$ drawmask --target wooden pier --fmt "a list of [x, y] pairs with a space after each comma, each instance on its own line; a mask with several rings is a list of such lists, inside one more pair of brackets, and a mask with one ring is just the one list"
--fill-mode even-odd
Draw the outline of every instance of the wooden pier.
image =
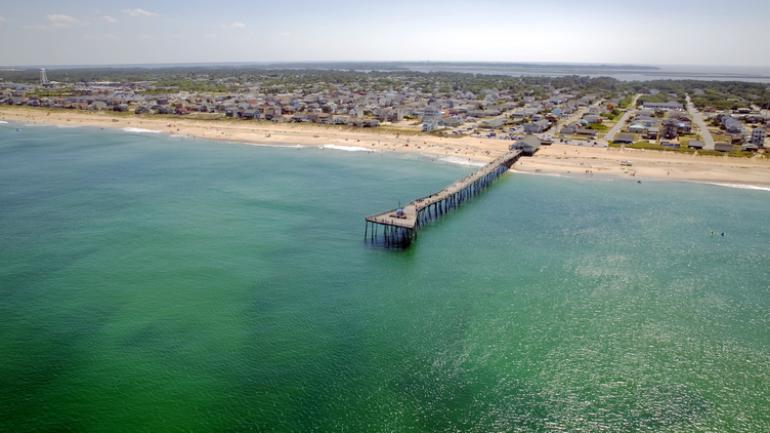
[[368, 243], [379, 244], [391, 248], [403, 248], [409, 246], [416, 237], [417, 231], [421, 226], [435, 220], [469, 200], [487, 188], [494, 180], [507, 171], [522, 155], [524, 151], [516, 149], [508, 152], [471, 174], [449, 185], [440, 191], [425, 197], [419, 198], [409, 203], [401, 209], [395, 209], [366, 217], [365, 239]]

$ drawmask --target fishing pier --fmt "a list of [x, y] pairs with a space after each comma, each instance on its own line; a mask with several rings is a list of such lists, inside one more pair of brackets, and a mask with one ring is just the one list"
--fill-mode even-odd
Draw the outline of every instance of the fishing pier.
[[409, 246], [416, 237], [417, 231], [420, 227], [437, 219], [484, 191], [493, 181], [509, 170], [512, 165], [525, 153], [520, 149], [515, 149], [507, 152], [473, 173], [449, 185], [440, 191], [425, 197], [419, 198], [409, 203], [402, 208], [392, 210], [366, 217], [365, 239], [369, 242], [375, 244], [382, 244], [387, 247], [402, 248]]

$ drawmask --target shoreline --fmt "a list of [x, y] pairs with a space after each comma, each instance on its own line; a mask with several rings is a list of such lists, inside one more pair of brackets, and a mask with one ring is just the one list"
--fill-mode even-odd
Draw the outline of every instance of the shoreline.
[[[39, 126], [105, 128], [140, 134], [155, 134], [257, 145], [301, 148], [306, 147], [343, 151], [414, 154], [451, 163], [478, 167], [504, 153], [511, 141], [471, 137], [444, 137], [383, 129], [363, 129], [320, 125], [253, 122], [238, 120], [204, 120], [176, 117], [162, 118], [110, 113], [0, 106], [0, 121]], [[543, 146], [534, 157], [522, 159], [513, 166], [515, 172], [586, 177], [606, 175], [634, 180], [683, 181], [770, 191], [770, 158], [742, 158], [681, 154], [670, 152], [629, 149], [581, 147], [555, 143], [549, 146]], [[631, 162], [631, 166], [620, 165], [627, 161]]]
[[534, 176], [550, 177], [566, 179], [590, 179], [596, 181], [603, 181], [607, 182], [620, 181], [634, 182], [641, 181], [652, 183], [682, 183], [741, 190], [770, 192], [770, 185], [755, 183], [736, 183], [709, 181], [682, 179], [660, 178], [650, 177], [642, 179], [637, 179], [629, 177], [620, 178], [616, 175], [612, 174], [600, 174], [589, 177], [578, 173], [563, 173], [536, 171], [526, 171], [518, 170], [515, 166], [509, 171], [515, 174]]

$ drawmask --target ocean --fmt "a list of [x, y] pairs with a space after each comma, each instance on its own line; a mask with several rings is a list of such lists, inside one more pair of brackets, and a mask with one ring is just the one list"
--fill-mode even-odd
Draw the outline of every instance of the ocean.
[[411, 156], [312, 148], [274, 148], [129, 132], [0, 124], [0, 431], [155, 432], [505, 432], [528, 431], [758, 432], [770, 430], [770, 193], [696, 184], [554, 177], [506, 174], [480, 197], [420, 232], [417, 242], [406, 251], [383, 250], [363, 243], [364, 217], [440, 188], [475, 168]]

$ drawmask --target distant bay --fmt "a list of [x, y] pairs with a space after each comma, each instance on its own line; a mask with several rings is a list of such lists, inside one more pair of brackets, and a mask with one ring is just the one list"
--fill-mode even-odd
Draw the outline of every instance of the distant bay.
[[718, 66], [696, 65], [655, 65], [609, 64], [547, 63], [483, 62], [374, 62], [368, 63], [352, 62], [350, 63], [297, 63], [265, 65], [265, 67], [276, 69], [342, 69], [362, 71], [390, 71], [407, 70], [419, 72], [443, 72], [538, 77], [582, 76], [597, 77], [610, 77], [622, 81], [680, 80], [725, 81], [736, 81], [770, 83], [770, 66]]
[[[734, 81], [770, 83], [770, 66], [737, 66], [606, 64], [539, 62], [426, 62], [318, 62], [274, 63], [237, 62], [227, 63], [180, 63], [158, 64], [84, 65], [69, 65], [47, 66], [49, 70], [66, 69], [127, 69], [222, 68], [247, 68], [281, 70], [292, 69], [348, 70], [361, 71], [380, 71], [385, 72], [400, 71], [465, 73], [478, 74], [541, 77], [577, 76], [602, 77], [609, 77], [624, 81], [674, 80]], [[34, 66], [21, 66], [16, 68], [8, 68], [9, 71], [22, 70]]]

